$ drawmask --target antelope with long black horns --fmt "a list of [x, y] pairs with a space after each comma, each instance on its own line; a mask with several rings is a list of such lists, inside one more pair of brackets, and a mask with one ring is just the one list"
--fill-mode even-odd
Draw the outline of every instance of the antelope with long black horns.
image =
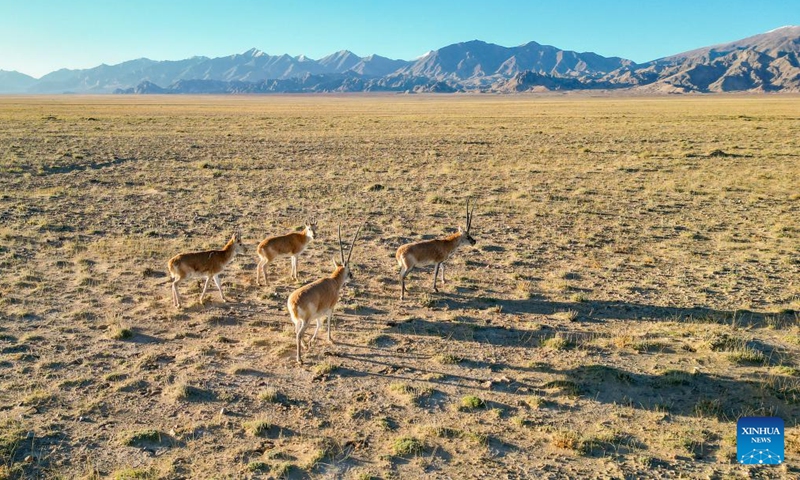
[[308, 346], [315, 340], [320, 327], [322, 319], [327, 318], [327, 339], [332, 344], [331, 325], [334, 309], [339, 299], [342, 289], [352, 278], [350, 262], [354, 246], [363, 225], [362, 224], [354, 235], [346, 260], [344, 254], [344, 249], [341, 238], [341, 224], [338, 228], [338, 233], [341, 263], [334, 261], [334, 271], [330, 276], [322, 278], [303, 286], [291, 293], [287, 302], [287, 308], [295, 328], [296, 340], [296, 359], [298, 364], [302, 364], [301, 351], [302, 338], [311, 321], [316, 320], [316, 328]]
[[475, 205], [474, 202], [471, 211], [468, 198], [467, 201], [466, 220], [465, 229], [459, 227], [457, 232], [442, 238], [415, 242], [406, 244], [399, 247], [396, 253], [396, 259], [400, 268], [401, 300], [405, 297], [405, 278], [414, 268], [435, 264], [433, 278], [433, 291], [438, 292], [436, 284], [437, 275], [441, 270], [441, 283], [445, 284], [444, 263], [455, 251], [460, 245], [475, 245], [476, 241], [470, 234]]

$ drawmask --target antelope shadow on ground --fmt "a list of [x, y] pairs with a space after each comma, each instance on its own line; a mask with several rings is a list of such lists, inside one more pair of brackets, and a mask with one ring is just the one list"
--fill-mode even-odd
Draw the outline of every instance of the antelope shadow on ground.
[[[486, 382], [479, 378], [419, 368], [383, 357], [376, 358], [372, 352], [360, 353], [339, 353], [337, 357], [384, 368], [374, 373], [360, 369], [353, 363], [339, 367], [336, 374], [343, 377], [361, 377], [376, 376], [388, 379], [463, 387], [468, 383], [471, 390], [492, 391], [518, 395], [522, 398], [532, 395], [538, 395], [545, 399], [541, 407], [564, 411], [580, 407], [559, 404], [558, 398], [580, 396], [602, 404], [619, 405], [663, 414], [663, 422], [670, 422], [673, 415], [716, 418], [720, 421], [734, 423], [740, 416], [778, 416], [785, 419], [787, 428], [796, 426], [800, 417], [800, 383], [791, 377], [759, 375], [737, 379], [725, 376], [671, 369], [652, 374], [631, 372], [624, 369], [601, 364], [585, 365], [567, 369], [558, 369], [544, 363], [527, 369], [547, 374], [549, 379], [541, 382], [523, 381], [512, 379], [507, 382]], [[433, 389], [423, 406], [432, 407], [448, 403], [442, 392]], [[698, 445], [698, 457], [710, 454], [708, 445]], [[511, 368], [504, 363], [492, 365], [498, 369]], [[430, 378], [421, 380], [417, 374], [428, 374]], [[509, 407], [497, 403], [494, 407]]]
[[550, 315], [571, 310], [577, 312], [579, 320], [587, 321], [622, 320], [645, 320], [726, 324], [743, 327], [783, 326], [800, 323], [800, 313], [792, 311], [769, 313], [746, 310], [718, 310], [702, 306], [678, 307], [652, 305], [621, 301], [593, 301], [575, 302], [553, 301], [537, 298], [523, 300], [489, 299], [478, 298], [472, 299], [456, 295], [443, 294], [436, 301], [442, 306], [452, 310], [483, 308], [494, 305], [502, 313], [515, 315], [524, 314]]
[[[337, 375], [344, 377], [361, 377], [374, 376], [389, 379], [419, 382], [442, 385], [450, 385], [463, 388], [465, 381], [474, 384], [469, 387], [476, 390], [491, 391], [502, 391], [506, 393], [518, 394], [523, 395], [537, 387], [532, 384], [524, 381], [514, 380], [486, 383], [485, 379], [466, 375], [461, 375], [436, 371], [382, 358], [375, 359], [375, 355], [368, 353], [340, 353], [335, 356], [357, 362], [362, 362], [381, 369], [377, 373], [358, 369], [353, 365], [345, 365], [337, 368]], [[417, 376], [403, 374], [403, 372], [428, 375], [429, 379], [421, 380]]]
[[71, 164], [56, 166], [43, 167], [42, 174], [59, 174], [75, 172], [82, 172], [88, 170], [100, 170], [106, 168], [112, 167], [136, 160], [135, 158], [123, 158], [115, 157], [114, 159], [104, 162], [94, 162], [79, 164]]
[[579, 366], [571, 369], [559, 370], [544, 366], [541, 371], [563, 376], [576, 384], [581, 395], [604, 404], [627, 405], [633, 408], [663, 412], [667, 422], [670, 415], [701, 416], [715, 417], [722, 421], [734, 422], [741, 416], [754, 416], [775, 415], [785, 419], [787, 426], [796, 426], [800, 417], [800, 384], [794, 379], [788, 377], [758, 378], [739, 380], [724, 376], [709, 375], [701, 372], [691, 373], [678, 370], [665, 370], [659, 374], [647, 374], [630, 372], [616, 367], [595, 364]]

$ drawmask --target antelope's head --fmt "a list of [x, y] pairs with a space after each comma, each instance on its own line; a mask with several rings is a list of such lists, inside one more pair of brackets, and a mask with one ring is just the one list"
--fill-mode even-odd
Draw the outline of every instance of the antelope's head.
[[229, 242], [233, 247], [236, 254], [243, 253], [245, 252], [245, 246], [242, 242], [241, 230], [238, 227], [233, 234]]
[[314, 220], [306, 223], [304, 227], [304, 232], [306, 236], [310, 239], [314, 239], [316, 235], [317, 226], [317, 222], [318, 221]]

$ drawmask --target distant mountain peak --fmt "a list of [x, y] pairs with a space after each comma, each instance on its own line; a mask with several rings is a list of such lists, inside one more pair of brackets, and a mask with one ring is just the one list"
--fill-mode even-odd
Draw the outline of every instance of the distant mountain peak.
[[256, 48], [251, 48], [242, 54], [243, 56], [252, 57], [259, 57], [267, 55], [266, 53]]
[[507, 47], [476, 39], [444, 46], [411, 60], [395, 60], [374, 54], [362, 58], [349, 50], [341, 50], [317, 60], [301, 55], [280, 54], [273, 56], [255, 48], [237, 54], [213, 58], [197, 56], [180, 60], [155, 61], [144, 58], [86, 69], [59, 69], [37, 79], [13, 72], [0, 71], [0, 93], [108, 93], [116, 91], [134, 93], [189, 93], [383, 91], [445, 92], [466, 91], [495, 92], [591, 89], [642, 89], [646, 91], [666, 93], [740, 91], [763, 92], [800, 92], [800, 26], [788, 25], [736, 41], [705, 47], [638, 65], [623, 58], [566, 50], [532, 41], [518, 46]]
[[773, 33], [786, 30], [796, 29], [800, 29], [800, 26], [792, 25], [787, 25], [785, 26], [779, 27], [775, 29], [767, 31], [766, 33]]
[[372, 54], [370, 55], [362, 58], [363, 61], [405, 61], [403, 60], [392, 59], [376, 54]]
[[319, 60], [318, 63], [324, 67], [331, 69], [333, 73], [342, 73], [353, 68], [363, 60], [352, 52], [348, 50], [340, 50]]
[[352, 58], [360, 58], [352, 52], [348, 50], [341, 50], [326, 56], [319, 60], [321, 62], [339, 61], [343, 59]]
[[748, 49], [768, 54], [776, 57], [781, 53], [793, 52], [800, 55], [800, 26], [784, 26], [770, 31], [730, 42], [713, 45], [696, 49], [655, 60], [654, 62], [679, 62], [689, 59], [708, 58], [712, 53], [717, 56], [735, 51], [748, 50]]
[[[6, 93], [21, 93], [25, 91], [37, 82], [35, 78], [16, 71], [8, 71], [0, 69], [0, 87], [5, 87]], [[4, 90], [3, 88], [0, 88], [0, 92]]]

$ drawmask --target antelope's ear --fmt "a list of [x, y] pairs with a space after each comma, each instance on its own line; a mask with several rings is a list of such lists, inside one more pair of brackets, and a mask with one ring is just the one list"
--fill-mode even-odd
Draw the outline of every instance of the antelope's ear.
[[459, 233], [463, 233], [463, 230], [461, 226], [458, 226], [458, 231]]
[[332, 262], [334, 266], [334, 268], [338, 268], [339, 266], [339, 265], [336, 259], [335, 254], [332, 258]]

